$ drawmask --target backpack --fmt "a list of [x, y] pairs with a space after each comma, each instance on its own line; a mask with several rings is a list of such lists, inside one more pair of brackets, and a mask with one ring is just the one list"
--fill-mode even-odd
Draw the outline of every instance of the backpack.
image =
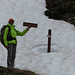
[[4, 32], [6, 27], [8, 27], [9, 28], [9, 32], [7, 36], [8, 39], [10, 31], [10, 27], [6, 25], [5, 25], [1, 28], [0, 33], [0, 40], [1, 44], [5, 47], [4, 41], [3, 38]]

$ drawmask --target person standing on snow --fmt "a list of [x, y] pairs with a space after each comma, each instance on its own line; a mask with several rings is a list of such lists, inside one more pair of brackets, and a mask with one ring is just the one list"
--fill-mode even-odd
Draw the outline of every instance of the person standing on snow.
[[[13, 69], [14, 67], [14, 63], [16, 55], [16, 51], [17, 41], [17, 36], [22, 36], [28, 32], [31, 27], [26, 28], [23, 32], [21, 32], [15, 29], [14, 22], [15, 21], [11, 18], [12, 19], [9, 19], [7, 26], [9, 26], [5, 28], [4, 35], [3, 37], [5, 46], [6, 47], [8, 52], [7, 61], [7, 66], [9, 69]], [[10, 32], [9, 30], [10, 28]], [[8, 37], [9, 35], [9, 39]]]

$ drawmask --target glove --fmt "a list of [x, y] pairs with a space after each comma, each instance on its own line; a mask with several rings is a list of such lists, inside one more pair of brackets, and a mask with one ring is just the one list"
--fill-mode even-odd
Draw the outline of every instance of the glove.
[[32, 26], [28, 26], [27, 30], [28, 28], [28, 31], [31, 27]]
[[4, 46], [6, 47], [7, 50], [8, 48], [8, 46]]

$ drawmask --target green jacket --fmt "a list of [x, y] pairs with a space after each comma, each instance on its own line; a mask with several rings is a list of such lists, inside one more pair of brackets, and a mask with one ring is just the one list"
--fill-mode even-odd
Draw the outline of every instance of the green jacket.
[[[21, 32], [17, 30], [16, 30], [14, 25], [12, 25], [8, 24], [6, 25], [10, 27], [10, 31], [11, 37], [16, 39], [18, 34], [18, 36], [22, 36], [28, 32], [28, 29], [26, 29], [22, 32]], [[4, 33], [3, 39], [4, 39], [5, 46], [8, 46], [9, 43], [12, 43], [17, 45], [17, 41], [13, 39], [14, 40], [8, 41], [7, 40], [7, 36], [9, 32], [9, 28], [7, 27], [6, 26]]]

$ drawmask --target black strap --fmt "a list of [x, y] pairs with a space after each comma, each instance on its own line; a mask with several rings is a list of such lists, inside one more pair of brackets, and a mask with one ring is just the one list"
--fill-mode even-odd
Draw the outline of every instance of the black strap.
[[[17, 39], [12, 37], [10, 32], [11, 28], [8, 26], [7, 27], [9, 28], [8, 32], [9, 30], [7, 37], [7, 41], [15, 40]], [[16, 30], [16, 29], [15, 28], [15, 30]]]

